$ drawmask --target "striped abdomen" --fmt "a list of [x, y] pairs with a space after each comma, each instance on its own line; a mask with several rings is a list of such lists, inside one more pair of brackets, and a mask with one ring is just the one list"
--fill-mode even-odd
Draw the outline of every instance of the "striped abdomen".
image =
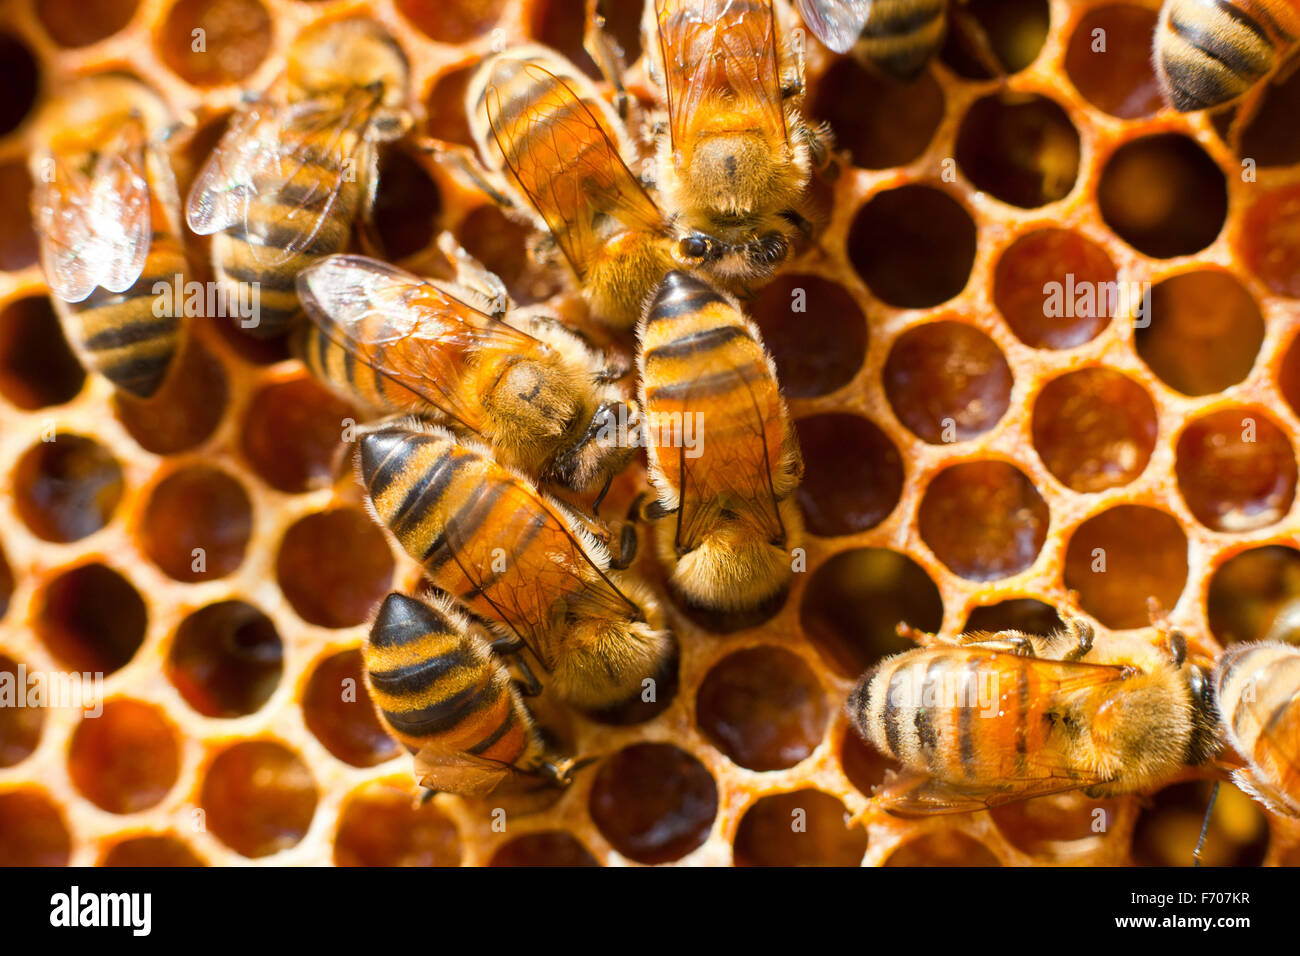
[[946, 9], [948, 0], [874, 0], [870, 7], [868, 18], [856, 46], [856, 52], [870, 62], [900, 80], [911, 81], [921, 73], [942, 42], [946, 26]]
[[362, 651], [371, 697], [389, 731], [413, 753], [430, 744], [451, 752], [464, 753], [531, 770], [541, 762], [542, 746], [530, 716], [504, 665], [493, 655], [485, 637], [460, 614], [392, 592], [382, 604]]
[[1288, 800], [1294, 813], [1300, 816], [1300, 648], [1280, 644], [1248, 644], [1229, 647], [1220, 658], [1215, 675], [1215, 687], [1221, 723], [1235, 749], [1250, 762], [1253, 775]]
[[[358, 361], [353, 352], [334, 341], [314, 323], [303, 323], [294, 333], [294, 350], [316, 379], [346, 398], [383, 411], [428, 414], [433, 410], [427, 401], [380, 372], [377, 366]], [[381, 356], [383, 346], [376, 346]]]

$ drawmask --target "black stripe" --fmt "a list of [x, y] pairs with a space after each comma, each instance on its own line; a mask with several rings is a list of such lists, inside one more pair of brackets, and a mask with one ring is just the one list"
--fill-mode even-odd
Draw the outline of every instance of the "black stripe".
[[[973, 714], [979, 702], [978, 697], [980, 666], [979, 658], [968, 660], [963, 669], [963, 677], [969, 680], [974, 690], [975, 701], [971, 701], [968, 693], [963, 698], [958, 727], [959, 739], [959, 756], [964, 776], [969, 779], [974, 776]], [[966, 683], [963, 679], [962, 690], [966, 692]]]
[[434, 560], [433, 556], [447, 544], [447, 528], [456, 527], [457, 538], [465, 542], [476, 534], [504, 491], [504, 482], [497, 480], [480, 486], [476, 490], [449, 520], [445, 522], [442, 529], [426, 549], [421, 558], [427, 572], [433, 573], [442, 567], [451, 557], [450, 551]]
[[285, 293], [297, 291], [296, 280], [297, 270], [275, 267], [265, 268], [255, 262], [243, 264], [232, 262], [222, 262], [222, 269], [226, 278], [234, 282]]
[[515, 709], [513, 705], [508, 708], [505, 716], [501, 723], [494, 731], [481, 741], [468, 749], [468, 753], [476, 755], [483, 753], [497, 743], [514, 725], [516, 718]]
[[372, 433], [362, 441], [362, 452], [368, 447], [375, 448], [382, 436], [387, 453], [378, 466], [374, 467], [366, 490], [372, 500], [380, 498], [400, 475], [404, 469], [407, 461], [417, 449], [432, 442], [432, 437], [420, 433], [406, 432], [395, 429], [391, 429]]
[[666, 383], [647, 390], [647, 402], [666, 401], [677, 399], [716, 397], [728, 393], [737, 387], [738, 383], [746, 380], [742, 370], [737, 368], [727, 368], [721, 371], [697, 378]]
[[164, 317], [141, 322], [127, 322], [112, 328], [105, 329], [86, 338], [83, 344], [89, 351], [102, 351], [122, 348], [130, 345], [175, 335], [178, 328], [177, 320], [170, 317]]
[[456, 726], [485, 704], [483, 697], [487, 688], [471, 685], [453, 696], [418, 710], [399, 712], [384, 711], [384, 716], [393, 728], [402, 733], [415, 737], [437, 735]]
[[751, 335], [740, 325], [725, 325], [701, 330], [675, 339], [671, 343], [651, 349], [645, 354], [646, 361], [678, 359], [698, 355], [710, 351], [738, 338], [751, 340]]
[[452, 633], [452, 628], [444, 617], [426, 605], [420, 604], [416, 613], [407, 613], [404, 608], [395, 612], [386, 601], [369, 635], [368, 642], [370, 647], [380, 650], [403, 648], [419, 641], [430, 635], [443, 635]]
[[936, 705], [929, 702], [933, 699], [937, 703], [939, 699], [939, 690], [934, 687], [936, 679], [941, 680], [946, 667], [946, 656], [935, 656], [928, 663], [925, 670], [921, 690], [921, 699], [914, 715], [914, 722], [922, 754], [925, 758], [927, 767], [933, 772], [939, 770], [938, 734], [933, 722]]
[[133, 357], [126, 360], [101, 367], [100, 372], [117, 386], [139, 396], [146, 397], [154, 393], [164, 377], [174, 355], [170, 351], [165, 354], [141, 358]]
[[726, 303], [724, 297], [710, 288], [692, 293], [657, 299], [654, 303], [647, 317], [647, 324], [653, 324], [658, 321], [676, 317], [696, 311], [715, 303]]
[[1170, 17], [1171, 30], [1190, 46], [1207, 58], [1222, 65], [1235, 76], [1244, 77], [1254, 77], [1262, 75], [1249, 58], [1241, 54], [1230, 45], [1221, 43], [1213, 33], [1200, 29], [1193, 23], [1184, 23], [1176, 17]]
[[[1216, 0], [1216, 7], [1219, 13], [1236, 22], [1256, 35], [1261, 43], [1271, 49], [1273, 45], [1272, 41], [1267, 30], [1245, 10], [1239, 4], [1220, 0]], [[1267, 17], [1267, 11], [1263, 11]]]
[[465, 642], [460, 642], [447, 654], [433, 656], [402, 666], [383, 671], [370, 671], [370, 679], [376, 688], [391, 696], [400, 697], [424, 692], [439, 680], [459, 670], [476, 667], [479, 663]]
[[1017, 670], [1017, 722], [1015, 743], [1016, 749], [1016, 771], [1018, 776], [1024, 776], [1027, 771], [1027, 731], [1029, 716], [1029, 704], [1028, 669], [1024, 662], [1017, 660], [1016, 664]]
[[863, 32], [870, 37], [890, 36], [895, 37], [908, 36], [918, 32], [944, 15], [947, 0], [919, 0], [915, 2], [874, 3]]
[[900, 751], [900, 730], [898, 726], [900, 718], [899, 709], [897, 705], [895, 686], [901, 674], [907, 668], [901, 666], [896, 666], [890, 677], [887, 687], [883, 716], [887, 745], [891, 756], [898, 758]]
[[462, 600], [468, 601], [472, 600], [493, 586], [504, 574], [508, 573], [514, 561], [525, 552], [549, 521], [549, 515], [541, 510], [530, 522], [528, 529], [517, 539], [512, 549], [506, 557], [503, 571], [498, 572], [494, 570], [475, 587], [461, 596]]
[[435, 507], [457, 473], [472, 462], [471, 456], [461, 453], [453, 446], [449, 446], [446, 454], [435, 463], [434, 467], [426, 471], [408, 489], [397, 509], [388, 519], [388, 525], [399, 539], [407, 532], [410, 526], [420, 521], [428, 509]]

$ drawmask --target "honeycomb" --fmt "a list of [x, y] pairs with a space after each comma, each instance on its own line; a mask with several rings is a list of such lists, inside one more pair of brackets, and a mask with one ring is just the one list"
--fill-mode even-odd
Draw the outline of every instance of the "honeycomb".
[[[839, 177], [814, 183], [826, 230], [748, 305], [776, 359], [808, 465], [799, 497], [809, 532], [805, 567], [783, 607], [766, 621], [701, 621], [671, 608], [682, 649], [679, 679], [647, 713], [551, 717], [574, 750], [601, 758], [548, 806], [525, 813], [443, 795], [417, 806], [409, 760], [377, 725], [360, 677], [366, 617], [388, 588], [414, 586], [417, 570], [370, 522], [338, 462], [342, 423], [357, 413], [311, 381], [281, 345], [250, 341], [222, 320], [195, 319], [180, 370], [153, 401], [130, 401], [79, 369], [47, 301], [28, 210], [27, 134], [34, 111], [73, 74], [128, 69], [195, 120], [172, 150], [183, 194], [242, 93], [274, 78], [293, 35], [320, 19], [365, 14], [387, 26], [410, 57], [420, 129], [443, 140], [469, 142], [460, 97], [472, 66], [495, 45], [537, 38], [595, 71], [581, 50], [582, 0], [3, 0], [0, 19], [0, 673], [103, 672], [103, 712], [92, 719], [77, 706], [0, 707], [0, 864], [865, 865], [1187, 864], [1208, 794], [1207, 772], [1187, 773], [1155, 793], [1098, 802], [1076, 792], [974, 815], [849, 823], [890, 767], [848, 729], [841, 705], [855, 676], [882, 656], [905, 647], [896, 623], [953, 636], [966, 628], [1048, 630], [1071, 589], [1106, 643], [1149, 643], [1147, 597], [1155, 597], [1205, 660], [1225, 643], [1261, 637], [1300, 593], [1296, 453], [1300, 416], [1300, 74], [1269, 90], [1241, 122], [1163, 109], [1148, 58], [1157, 5], [1146, 2], [969, 2], [1008, 75], [992, 78], [956, 39], [917, 82], [903, 87], [808, 42], [809, 114], [832, 123], [844, 160]], [[400, 143], [386, 150], [375, 221], [388, 258], [417, 270], [443, 228], [502, 276], [520, 302], [550, 299], [566, 316], [580, 311], [570, 290], [526, 263], [524, 231]], [[1212, 821], [1205, 861], [1221, 865], [1300, 863], [1300, 831], [1225, 786]], [[1083, 308], [1045, 315], [1044, 283], [1150, 283], [1146, 317]], [[604, 4], [629, 61], [639, 57], [638, 1]], [[644, 478], [634, 467], [613, 492], [626, 501]], [[205, 279], [205, 243], [190, 235], [196, 278]], [[644, 538], [639, 570], [663, 588]], [[632, 91], [652, 95], [634, 65]]]

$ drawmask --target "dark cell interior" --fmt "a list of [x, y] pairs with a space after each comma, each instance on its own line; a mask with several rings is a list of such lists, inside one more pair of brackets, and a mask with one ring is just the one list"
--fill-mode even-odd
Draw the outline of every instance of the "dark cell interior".
[[302, 699], [304, 720], [308, 728], [336, 758], [354, 766], [367, 767], [382, 763], [400, 753], [399, 745], [387, 735], [376, 714], [365, 684], [360, 650], [350, 649], [336, 653], [317, 662], [305, 687]]
[[804, 477], [797, 494], [808, 530], [814, 534], [829, 536], [849, 534], [875, 527], [892, 512], [902, 494], [903, 466], [898, 451], [883, 431], [866, 419], [853, 414], [831, 413], [797, 420], [795, 424], [805, 465]]
[[190, 582], [216, 579], [231, 573], [242, 563], [252, 530], [252, 507], [247, 493], [237, 479], [225, 471], [204, 465], [193, 465], [168, 474], [150, 491], [140, 519], [139, 536], [141, 544], [149, 558], [171, 577], [179, 581]]
[[102, 564], [91, 563], [55, 574], [36, 600], [35, 631], [48, 649], [69, 668], [75, 671], [112, 673], [128, 663], [143, 642], [147, 621], [147, 610], [139, 593], [122, 575]]
[[389, 590], [394, 568], [392, 553], [382, 530], [359, 508], [337, 508], [302, 517], [286, 531], [277, 556], [276, 575], [281, 589], [299, 615], [310, 623], [336, 628], [354, 626], [365, 622]]
[[48, 441], [43, 440], [31, 446], [20, 458], [13, 474], [14, 499], [19, 515], [31, 531], [44, 540], [65, 543], [79, 540], [99, 530], [111, 520], [122, 497], [123, 483], [121, 466], [105, 447], [92, 439], [69, 433], [53, 433]]
[[167, 660], [167, 675], [188, 704], [201, 714], [211, 717], [237, 717], [256, 712], [271, 696], [279, 682], [282, 671], [282, 643], [274, 625], [260, 610], [241, 601], [230, 600], [208, 605], [193, 612], [181, 622], [172, 639]]
[[280, 743], [270, 740], [247, 740], [229, 746], [215, 755], [204, 771], [198, 802], [205, 813], [208, 831], [241, 855], [252, 858], [267, 856], [297, 844], [305, 834], [315, 812], [318, 798], [316, 785], [307, 766], [297, 754]]
[[833, 796], [810, 788], [792, 792], [763, 796], [746, 810], [737, 829], [733, 849], [735, 865], [743, 866], [857, 866], [867, 847], [867, 835], [860, 826], [847, 826], [844, 821], [846, 810], [842, 802]]
[[1157, 10], [1122, 3], [1098, 7], [1081, 17], [1068, 41], [1064, 63], [1067, 76], [1083, 97], [1100, 110], [1122, 119], [1135, 119], [1150, 116], [1164, 105], [1152, 58], [1152, 38], [1156, 28]]
[[1081, 608], [1110, 628], [1137, 628], [1149, 624], [1147, 599], [1154, 596], [1164, 608], [1173, 608], [1183, 590], [1188, 572], [1187, 537], [1177, 521], [1166, 512], [1139, 505], [1119, 505], [1088, 518], [1073, 531], [1068, 543], [1063, 574], [1065, 587], [1078, 591]]
[[125, 698], [117, 698], [103, 703], [102, 714], [87, 713], [71, 736], [67, 759], [69, 775], [77, 789], [95, 805], [112, 813], [125, 814], [146, 810], [160, 802], [176, 782], [180, 767], [180, 743], [177, 730], [157, 706]]

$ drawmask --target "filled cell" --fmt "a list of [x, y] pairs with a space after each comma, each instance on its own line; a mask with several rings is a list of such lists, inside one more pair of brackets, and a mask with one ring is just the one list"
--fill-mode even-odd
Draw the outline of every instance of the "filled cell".
[[765, 287], [748, 310], [774, 360], [783, 391], [789, 397], [806, 397], [829, 394], [852, 380], [861, 365], [867, 349], [867, 322], [851, 295], [840, 285], [816, 276], [799, 274], [781, 274]]
[[276, 574], [281, 589], [299, 615], [309, 623], [336, 628], [354, 626], [365, 622], [389, 590], [394, 567], [392, 553], [382, 530], [360, 508], [338, 508], [302, 517], [288, 529], [281, 543], [276, 563]]
[[47, 867], [68, 865], [72, 841], [62, 810], [44, 791], [35, 787], [26, 787], [0, 793], [0, 867]]
[[82, 47], [98, 42], [122, 30], [132, 18], [138, 5], [138, 0], [44, 0], [34, 6], [41, 24], [55, 42], [64, 47]]
[[184, 81], [195, 86], [210, 87], [236, 83], [255, 71], [268, 52], [273, 32], [270, 16], [260, 0], [179, 0], [171, 8], [156, 38], [156, 49], [163, 62]]
[[45, 716], [45, 701], [32, 697], [32, 676], [25, 666], [20, 668], [18, 662], [6, 654], [0, 654], [0, 687], [7, 682], [13, 689], [13, 698], [4, 706], [0, 706], [0, 769], [11, 767], [20, 763], [34, 751], [39, 743]]
[[564, 831], [556, 830], [529, 833], [509, 841], [496, 850], [488, 865], [495, 867], [594, 867], [600, 865], [578, 838]]
[[735, 866], [829, 866], [846, 867], [859, 865], [867, 846], [867, 835], [861, 827], [845, 825], [846, 809], [839, 799], [817, 790], [805, 789], [792, 792], [763, 796], [746, 810], [737, 829], [733, 849]]
[[112, 519], [123, 493], [122, 468], [107, 449], [90, 438], [68, 433], [55, 433], [52, 440], [35, 443], [20, 458], [13, 472], [13, 493], [16, 510], [29, 529], [43, 540], [61, 543], [77, 541], [101, 529]]
[[459, 835], [454, 824], [432, 803], [418, 802], [412, 792], [387, 781], [378, 781], [364, 785], [345, 799], [334, 838], [334, 864], [340, 866], [459, 866], [462, 856]]
[[1300, 298], [1300, 230], [1296, 225], [1300, 220], [1300, 185], [1291, 185], [1261, 192], [1247, 208], [1236, 236], [1237, 251], [1241, 261], [1274, 293], [1293, 299]]
[[397, 0], [396, 4], [399, 11], [422, 32], [432, 39], [446, 44], [464, 44], [489, 31], [495, 25], [506, 5], [506, 0]]
[[48, 649], [66, 666], [75, 671], [111, 673], [126, 665], [142, 644], [147, 626], [147, 611], [143, 600], [129, 581], [116, 571], [96, 562], [57, 573], [38, 596], [34, 629]]
[[1190, 422], [1177, 440], [1175, 471], [1182, 496], [1198, 521], [1215, 531], [1242, 532], [1274, 524], [1287, 514], [1295, 498], [1297, 471], [1296, 454], [1283, 430], [1261, 409], [1253, 407], [1225, 408]]
[[169, 474], [152, 489], [142, 513], [139, 530], [141, 542], [150, 559], [172, 578], [185, 583], [220, 578], [235, 571], [242, 562], [252, 531], [252, 509], [248, 495], [238, 480], [223, 470], [197, 464]]
[[370, 767], [391, 759], [401, 751], [398, 745], [385, 731], [376, 714], [365, 683], [360, 650], [350, 649], [329, 656], [316, 664], [304, 690], [301, 703], [306, 726], [336, 758], [354, 766]]
[[1222, 644], [1261, 640], [1281, 640], [1300, 645], [1300, 550], [1286, 545], [1267, 545], [1240, 552], [1221, 564], [1211, 575], [1206, 598], [1206, 612], [1211, 633]]
[[252, 395], [240, 433], [243, 453], [258, 474], [274, 488], [291, 493], [300, 493], [332, 479], [343, 462], [340, 458], [340, 447], [345, 431], [358, 422], [357, 413], [350, 405], [309, 378], [303, 377], [270, 384]]
[[1119, 505], [1084, 520], [1069, 537], [1062, 577], [1066, 588], [1077, 591], [1081, 608], [1110, 628], [1139, 628], [1149, 624], [1148, 598], [1155, 598], [1165, 609], [1174, 607], [1185, 585], [1188, 571], [1188, 539], [1176, 520], [1167, 513], [1146, 506]]
[[153, 868], [195, 867], [206, 866], [206, 862], [180, 838], [173, 834], [149, 834], [125, 839], [115, 844], [100, 858], [98, 865], [105, 867]]
[[994, 867], [1002, 865], [995, 854], [984, 844], [956, 830], [946, 830], [928, 834], [906, 842], [890, 854], [883, 865], [887, 867]]
[[234, 744], [217, 753], [205, 770], [198, 802], [205, 813], [208, 830], [229, 847], [245, 857], [260, 858], [297, 845], [307, 832], [318, 802], [317, 788], [309, 769], [299, 756], [280, 743], [269, 740], [248, 740]]
[[1015, 335], [1025, 344], [1035, 348], [1068, 349], [1092, 340], [1106, 327], [1121, 305], [1115, 267], [1104, 249], [1073, 231], [1050, 228], [1032, 231], [1017, 238], [999, 257], [993, 279], [993, 300]]
[[718, 806], [717, 788], [708, 770], [692, 755], [667, 743], [639, 743], [628, 747], [607, 758], [598, 769], [589, 797], [589, 813], [598, 830], [615, 849], [629, 859], [646, 864], [665, 863], [680, 859], [703, 844], [711, 831]]
[[808, 531], [818, 535], [827, 536], [850, 534], [875, 527], [893, 511], [902, 493], [903, 467], [898, 451], [885, 433], [867, 419], [852, 414], [830, 413], [797, 420], [795, 425], [805, 464], [804, 476], [797, 495]]
[[1150, 116], [1164, 105], [1152, 58], [1152, 38], [1157, 24], [1157, 11], [1132, 4], [1113, 4], [1088, 11], [1078, 22], [1068, 41], [1064, 63], [1067, 75], [1082, 96], [1100, 110], [1123, 119], [1138, 119]]
[[137, 813], [157, 805], [171, 789], [179, 776], [180, 744], [176, 730], [161, 710], [154, 705], [119, 697], [104, 703], [101, 714], [87, 713], [71, 736], [68, 753], [69, 776], [81, 794], [102, 809], [115, 814]]
[[280, 638], [271, 620], [256, 608], [241, 601], [230, 600], [204, 606], [187, 616], [177, 628], [168, 651], [166, 666], [167, 676], [190, 706], [204, 716], [232, 718], [254, 713], [268, 701], [281, 678], [283, 649]]

